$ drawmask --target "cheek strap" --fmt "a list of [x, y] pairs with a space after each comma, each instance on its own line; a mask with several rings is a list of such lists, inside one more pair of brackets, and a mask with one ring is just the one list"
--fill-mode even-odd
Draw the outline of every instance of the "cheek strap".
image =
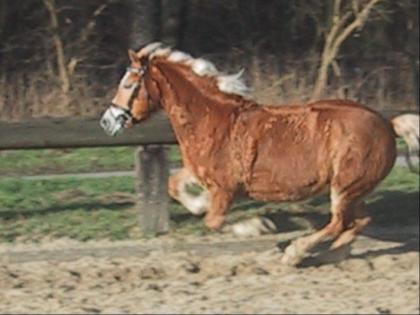
[[[149, 94], [146, 88], [143, 80], [138, 86], [136, 93], [132, 93], [140, 98], [140, 102], [146, 102], [147, 106], [144, 110], [138, 111], [138, 114], [149, 113], [153, 110], [151, 99]], [[133, 113], [133, 108], [134, 110], [133, 105], [135, 98], [134, 96], [130, 101], [130, 105], [129, 110], [131, 120], [132, 119], [133, 123], [139, 122], [141, 120], [137, 118], [136, 117], [136, 112]]]

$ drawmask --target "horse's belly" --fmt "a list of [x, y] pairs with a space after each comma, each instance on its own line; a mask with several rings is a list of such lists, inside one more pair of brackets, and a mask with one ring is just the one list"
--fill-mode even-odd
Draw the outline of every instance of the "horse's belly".
[[319, 131], [325, 129], [318, 119], [318, 114], [305, 112], [286, 115], [273, 115], [263, 116], [260, 120], [257, 114], [247, 120], [247, 128], [243, 130], [242, 163], [243, 174], [241, 179], [249, 196], [256, 199], [282, 201], [302, 200], [323, 191], [328, 187], [332, 165], [331, 152], [329, 144], [329, 136]]
[[245, 184], [245, 188], [250, 196], [256, 199], [279, 201], [287, 201], [302, 200], [317, 194], [326, 190], [329, 184], [329, 164], [326, 159], [321, 163], [318, 162], [318, 157], [310, 154], [281, 154], [277, 155], [272, 153], [271, 155], [264, 155], [266, 158], [257, 158], [252, 171]]
[[288, 181], [281, 182], [273, 181], [268, 181], [264, 179], [260, 180], [255, 180], [246, 185], [246, 190], [249, 196], [255, 199], [269, 201], [293, 201], [306, 199], [325, 191], [328, 187], [328, 181], [314, 178], [305, 181], [301, 181], [297, 183]]

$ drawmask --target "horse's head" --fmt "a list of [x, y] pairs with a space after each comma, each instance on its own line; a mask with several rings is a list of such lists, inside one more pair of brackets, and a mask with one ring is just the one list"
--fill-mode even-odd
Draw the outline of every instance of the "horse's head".
[[[248, 95], [248, 89], [241, 79], [242, 71], [232, 75], [222, 75], [211, 62], [201, 58], [194, 58], [190, 55], [167, 47], [163, 47], [161, 43], [152, 43], [145, 46], [137, 52], [129, 51], [131, 63], [121, 81], [111, 105], [102, 117], [100, 123], [105, 132], [110, 135], [114, 135], [126, 128], [130, 127], [135, 123], [147, 118], [149, 114], [163, 105], [168, 109], [169, 100], [168, 93], [175, 93], [177, 101], [184, 106], [190, 103], [191, 99], [198, 100], [191, 96], [192, 91], [181, 82], [189, 82], [187, 86], [201, 87], [198, 94], [209, 95], [204, 101], [210, 99], [212, 95], [217, 94], [225, 98], [233, 95], [242, 97]], [[165, 93], [167, 103], [162, 99]], [[184, 97], [183, 102], [179, 101], [182, 95]], [[166, 92], [161, 94], [161, 89]], [[226, 102], [231, 104], [232, 100]]]
[[148, 117], [150, 113], [157, 109], [159, 102], [159, 92], [156, 85], [150, 77], [148, 70], [149, 62], [147, 54], [141, 51], [137, 53], [129, 49], [129, 55], [131, 62], [119, 84], [116, 94], [112, 101], [111, 106], [105, 111], [99, 123], [106, 133], [113, 136], [120, 132], [125, 128], [129, 128], [134, 124]]

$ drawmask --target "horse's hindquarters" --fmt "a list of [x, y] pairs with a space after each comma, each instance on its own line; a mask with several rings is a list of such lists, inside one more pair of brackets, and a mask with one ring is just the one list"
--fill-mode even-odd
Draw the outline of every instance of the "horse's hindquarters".
[[378, 115], [365, 108], [345, 103], [337, 106], [332, 101], [308, 106], [309, 109], [297, 109], [292, 115], [289, 108], [284, 116], [279, 108], [274, 114], [268, 111], [256, 111], [248, 117], [242, 118], [246, 123], [247, 128], [242, 131], [244, 142], [243, 163], [245, 187], [250, 196], [256, 199], [284, 201], [299, 200], [307, 198], [324, 191], [331, 185], [339, 192], [351, 188], [355, 194], [361, 196], [370, 191], [389, 173], [395, 161], [396, 151], [394, 135], [388, 123]]
[[396, 157], [396, 146], [394, 134], [388, 123], [376, 114], [365, 110], [357, 109], [348, 113], [337, 125], [336, 130], [337, 137], [334, 141], [336, 149], [335, 154], [333, 174], [331, 185], [337, 192], [342, 192], [346, 191], [355, 198], [361, 197], [374, 189], [379, 182], [388, 175], [394, 164]]

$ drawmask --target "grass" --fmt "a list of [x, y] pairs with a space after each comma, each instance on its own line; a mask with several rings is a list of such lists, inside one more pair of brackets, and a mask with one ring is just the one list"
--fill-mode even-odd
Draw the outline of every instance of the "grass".
[[[65, 237], [84, 241], [92, 239], [107, 239], [116, 240], [142, 237], [138, 222], [139, 218], [135, 203], [134, 179], [130, 177], [113, 177], [105, 179], [77, 179], [73, 178], [33, 181], [14, 179], [0, 179], [0, 241], [28, 241], [35, 242], [47, 239]], [[374, 218], [374, 223], [387, 226], [395, 224], [418, 224], [419, 194], [419, 177], [406, 169], [396, 167], [369, 199], [368, 207]], [[251, 200], [241, 200], [234, 204], [228, 216], [228, 221], [232, 222], [258, 215], [265, 215], [274, 217], [281, 231], [308, 227], [307, 222], [313, 220], [324, 223], [328, 218], [328, 198], [318, 197], [299, 203], [267, 203]], [[178, 203], [170, 202], [171, 222], [171, 233], [192, 234], [200, 235], [209, 233], [204, 227], [202, 218], [193, 217]]]
[[133, 208], [134, 204], [134, 185], [133, 178], [126, 178], [116, 177], [105, 180], [97, 179], [69, 179], [33, 181], [23, 181], [15, 179], [0, 180], [0, 240], [7, 241], [13, 241], [18, 239], [38, 241], [46, 237], [66, 237], [84, 240], [99, 238], [121, 239], [130, 237], [130, 230], [137, 225], [137, 215]]
[[[32, 175], [41, 174], [80, 173], [104, 171], [131, 171], [134, 167], [134, 159], [135, 147], [107, 147], [105, 148], [58, 149], [34, 150], [12, 150], [0, 152], [0, 175], [5, 176]], [[169, 160], [172, 162], [178, 162], [180, 158], [179, 150], [177, 146], [170, 146], [169, 153]], [[397, 147], [400, 152], [404, 152], [405, 144], [402, 139], [397, 139]]]
[[[59, 149], [33, 150], [12, 150], [0, 152], [0, 175], [5, 176], [28, 175], [43, 174], [76, 173], [80, 173], [104, 171], [122, 171], [133, 170], [134, 166], [134, 159], [135, 147], [106, 147], [104, 148]], [[169, 150], [169, 159], [173, 162], [179, 161], [179, 152], [177, 146], [171, 146]]]
[[[139, 219], [134, 188], [134, 179], [130, 177], [112, 177], [105, 179], [80, 179], [72, 178], [34, 181], [15, 179], [6, 179], [0, 180], [0, 241], [27, 241], [36, 242], [46, 239], [65, 237], [84, 241], [92, 239], [105, 239], [116, 240], [143, 237], [139, 228]], [[172, 225], [174, 229], [180, 228], [181, 233], [203, 233], [203, 226], [200, 220], [191, 216], [181, 205], [171, 201], [170, 206], [171, 215], [175, 218]]]

